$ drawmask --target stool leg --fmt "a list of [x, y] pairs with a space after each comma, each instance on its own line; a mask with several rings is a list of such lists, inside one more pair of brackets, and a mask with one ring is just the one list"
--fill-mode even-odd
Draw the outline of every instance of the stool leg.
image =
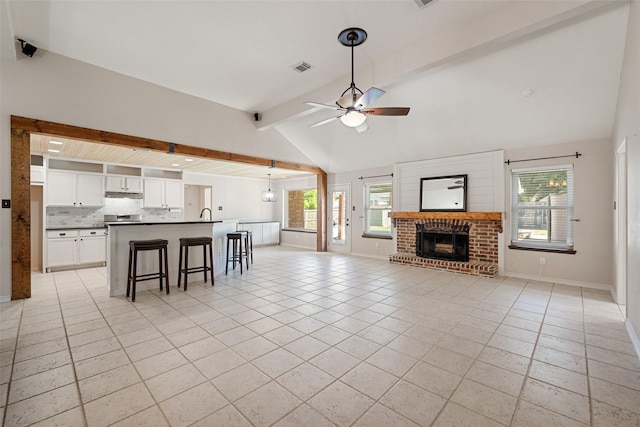
[[239, 262], [241, 274], [243, 274], [243, 265], [242, 260], [243, 256], [242, 239], [243, 241], [242, 236], [239, 240], [238, 238], [239, 249], [238, 256], [239, 254], [238, 260], [239, 258]]
[[211, 277], [212, 286], [214, 286], [214, 269], [213, 250], [212, 251], [213, 246], [212, 243], [207, 244], [209, 245], [205, 245], [205, 252], [206, 250], [206, 246], [210, 247], [209, 248], [210, 265]]
[[[164, 274], [165, 280], [166, 294], [168, 295], [170, 292], [169, 271], [168, 268], [168, 250], [166, 246], [163, 248], [164, 256]], [[186, 281], [185, 283], [185, 291], [186, 289]]]
[[253, 264], [253, 242], [252, 233], [249, 238], [250, 242], [250, 248], [251, 264]]
[[232, 255], [233, 260], [232, 264], [233, 268], [234, 271], [236, 267], [237, 255], [237, 239], [233, 239], [233, 257]]
[[189, 260], [189, 247], [188, 244], [185, 248], [185, 258], [184, 277], [184, 291], [187, 291], [188, 276]]
[[132, 271], [131, 273], [132, 265], [132, 250], [130, 247], [129, 251], [128, 270], [127, 286], [126, 295], [127, 299], [130, 295], [130, 291], [132, 276]]
[[225, 275], [229, 274], [228, 273], [229, 254], [229, 239], [227, 238], [226, 252]]
[[204, 282], [207, 283], [207, 265], [206, 248], [206, 244], [204, 244], [202, 245], [203, 249], [203, 263], [204, 267], [203, 269], [204, 277]]
[[177, 288], [180, 288], [181, 286], [181, 281], [183, 265], [183, 245], [180, 245], [179, 254], [179, 266], [178, 273], [179, 271], [178, 279]]
[[131, 302], [135, 302], [136, 289], [137, 279], [137, 253], [138, 251], [134, 249], [133, 252], [132, 281], [132, 287]]
[[163, 286], [162, 281], [163, 277], [162, 276], [162, 268], [163, 264], [162, 255], [162, 249], [159, 249], [158, 251], [158, 255], [159, 263], [158, 267], [159, 275], [158, 273], [159, 283], [159, 289], [162, 290], [163, 290]]
[[246, 263], [247, 271], [249, 268], [249, 240], [248, 233], [245, 238], [245, 251], [244, 251]]

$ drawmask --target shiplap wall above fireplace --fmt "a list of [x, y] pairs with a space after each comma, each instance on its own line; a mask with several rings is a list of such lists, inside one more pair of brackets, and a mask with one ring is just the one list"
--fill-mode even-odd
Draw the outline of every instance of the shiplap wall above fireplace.
[[405, 212], [419, 211], [420, 195], [420, 179], [426, 177], [468, 174], [467, 191], [467, 212], [504, 212], [505, 208], [504, 199], [504, 150], [495, 151], [458, 156], [401, 163], [396, 164], [394, 168], [394, 191], [393, 210]]

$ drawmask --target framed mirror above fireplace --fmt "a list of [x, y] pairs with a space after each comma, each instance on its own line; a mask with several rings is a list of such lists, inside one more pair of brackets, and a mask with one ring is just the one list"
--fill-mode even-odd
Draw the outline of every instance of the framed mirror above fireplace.
[[462, 175], [458, 175], [431, 177], [421, 178], [420, 187], [420, 212], [466, 212], [467, 186], [467, 174]]

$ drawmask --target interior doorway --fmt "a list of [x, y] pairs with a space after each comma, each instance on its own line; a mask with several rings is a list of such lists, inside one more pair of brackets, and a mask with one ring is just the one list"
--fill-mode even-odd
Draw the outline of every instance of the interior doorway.
[[31, 210], [30, 214], [31, 224], [30, 230], [31, 252], [31, 271], [43, 272], [43, 189], [43, 185], [30, 185], [30, 204]]
[[185, 184], [184, 187], [184, 221], [192, 221], [209, 220], [213, 219], [212, 212], [212, 196], [213, 190], [212, 186]]
[[328, 217], [328, 224], [327, 228], [330, 233], [329, 240], [329, 250], [334, 252], [347, 253], [351, 253], [351, 226], [350, 228], [351, 219], [350, 184], [343, 184], [339, 185], [333, 185], [329, 186], [328, 198], [329, 202]]

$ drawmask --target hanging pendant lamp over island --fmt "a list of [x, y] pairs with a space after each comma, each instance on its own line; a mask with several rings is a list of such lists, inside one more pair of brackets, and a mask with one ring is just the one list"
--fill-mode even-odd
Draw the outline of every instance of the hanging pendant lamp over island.
[[262, 201], [265, 202], [276, 202], [277, 200], [277, 194], [273, 191], [271, 190], [270, 185], [270, 178], [271, 174], [268, 174], [269, 180], [269, 186], [267, 191], [263, 191], [262, 194]]

